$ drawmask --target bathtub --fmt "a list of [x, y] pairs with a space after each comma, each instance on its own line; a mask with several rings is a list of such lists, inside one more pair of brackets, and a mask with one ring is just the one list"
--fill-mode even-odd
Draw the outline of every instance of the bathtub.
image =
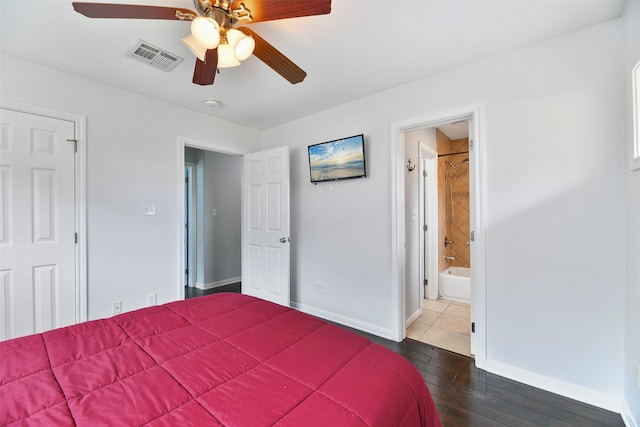
[[450, 267], [439, 274], [439, 297], [445, 299], [467, 303], [471, 303], [471, 286], [470, 269], [465, 267]]

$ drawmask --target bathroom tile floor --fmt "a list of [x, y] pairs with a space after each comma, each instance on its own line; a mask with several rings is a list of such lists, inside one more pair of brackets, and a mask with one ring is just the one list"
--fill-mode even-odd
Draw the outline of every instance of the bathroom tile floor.
[[466, 356], [471, 356], [470, 349], [470, 305], [447, 300], [430, 300], [424, 299], [422, 303], [422, 315], [411, 324], [407, 330], [407, 337], [414, 340], [429, 344]]

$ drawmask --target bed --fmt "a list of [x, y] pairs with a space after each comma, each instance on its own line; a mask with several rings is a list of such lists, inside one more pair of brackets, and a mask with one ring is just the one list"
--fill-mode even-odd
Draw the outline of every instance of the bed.
[[242, 294], [220, 293], [142, 309], [105, 319], [87, 322], [0, 343], [0, 425], [87, 426], [112, 425], [139, 426], [441, 426], [431, 396], [419, 371], [403, 357], [361, 336], [298, 311]]

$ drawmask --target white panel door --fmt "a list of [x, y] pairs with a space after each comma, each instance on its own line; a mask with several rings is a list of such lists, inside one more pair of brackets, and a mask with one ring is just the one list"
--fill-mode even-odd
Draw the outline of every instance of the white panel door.
[[76, 306], [75, 203], [75, 146], [73, 142], [75, 131], [73, 122], [55, 119], [4, 109], [0, 110], [0, 339], [14, 338], [75, 323]]
[[242, 263], [242, 292], [286, 306], [290, 305], [290, 217], [289, 156], [288, 147], [281, 147], [244, 156], [243, 188]]

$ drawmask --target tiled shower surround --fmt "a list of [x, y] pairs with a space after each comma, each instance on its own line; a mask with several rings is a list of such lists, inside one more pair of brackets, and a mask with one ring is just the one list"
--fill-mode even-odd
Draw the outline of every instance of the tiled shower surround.
[[[439, 228], [439, 251], [441, 255], [439, 261], [439, 273], [452, 266], [470, 268], [470, 249], [467, 243], [470, 239], [469, 164], [464, 164], [451, 171], [451, 183], [453, 195], [453, 216], [447, 201], [449, 197], [449, 190], [445, 183], [445, 177], [450, 163], [454, 165], [470, 157], [468, 153], [445, 156], [443, 154], [455, 153], [468, 151], [468, 138], [451, 140], [441, 131], [437, 129], [438, 175], [438, 206]], [[446, 237], [454, 242], [445, 248], [444, 241]], [[452, 261], [446, 260], [443, 256], [452, 256], [456, 259]]]

